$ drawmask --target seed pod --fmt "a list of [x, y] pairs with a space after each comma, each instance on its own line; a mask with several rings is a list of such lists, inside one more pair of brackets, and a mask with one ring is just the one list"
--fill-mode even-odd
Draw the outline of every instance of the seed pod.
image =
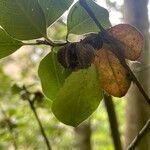
[[125, 58], [133, 61], [137, 60], [141, 55], [142, 51], [143, 51], [144, 43], [144, 39], [142, 34], [134, 27], [128, 24], [119, 24], [107, 30], [109, 34], [121, 42], [123, 45]]
[[102, 49], [103, 43], [103, 42], [101, 38], [101, 35], [99, 34], [92, 33], [90, 34], [82, 40], [81, 39], [81, 43], [86, 44], [87, 44], [91, 45], [94, 49], [99, 50], [101, 47]]
[[70, 45], [70, 43], [69, 43], [63, 47], [61, 47], [57, 53], [57, 58], [59, 63], [65, 68], [69, 68], [68, 59], [67, 52]]
[[94, 49], [91, 45], [87, 44], [79, 43], [81, 42], [78, 42], [74, 43], [70, 43], [65, 46], [58, 51], [57, 56], [59, 63], [65, 68], [71, 69], [74, 70], [88, 68], [94, 60]]
[[79, 62], [78, 69], [82, 69], [87, 68], [90, 66], [91, 66], [92, 62], [94, 61], [95, 55], [95, 51], [93, 47], [89, 44], [87, 44], [77, 43], [76, 45], [76, 49], [78, 61]]

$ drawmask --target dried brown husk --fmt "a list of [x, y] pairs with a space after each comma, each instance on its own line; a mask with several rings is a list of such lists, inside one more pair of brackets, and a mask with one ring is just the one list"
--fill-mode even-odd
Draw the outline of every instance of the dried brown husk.
[[95, 62], [94, 62], [96, 66], [99, 76], [99, 79], [102, 85], [102, 88], [109, 94], [116, 97], [120, 97], [124, 96], [127, 92], [130, 86], [131, 82], [128, 72], [121, 64], [118, 58], [110, 51], [110, 47], [109, 47], [106, 45], [104, 45], [102, 49], [98, 50], [96, 53]]
[[95, 56], [95, 52], [94, 48], [90, 45], [88, 44], [76, 43], [76, 47], [77, 55], [79, 63], [77, 70], [78, 69], [84, 69], [89, 67], [94, 61]]
[[144, 45], [144, 39], [141, 33], [134, 27], [128, 24], [121, 24], [117, 25], [107, 30], [110, 35], [111, 35], [118, 40], [123, 43], [124, 47], [122, 48], [124, 48], [124, 52], [125, 58], [133, 61], [137, 60], [141, 55]]
[[88, 68], [93, 63], [95, 56], [95, 50], [90, 44], [86, 44], [78, 42], [74, 42], [76, 43], [69, 43], [63, 47], [60, 48], [57, 54], [57, 57], [60, 64], [65, 68], [67, 68], [75, 71], [75, 70]]

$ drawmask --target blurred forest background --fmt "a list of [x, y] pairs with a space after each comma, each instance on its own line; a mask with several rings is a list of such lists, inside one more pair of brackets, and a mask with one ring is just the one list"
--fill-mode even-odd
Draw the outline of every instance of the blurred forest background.
[[[40, 81], [37, 75], [37, 71], [39, 63], [44, 56], [50, 51], [50, 47], [42, 46], [37, 47], [31, 46], [25, 46], [10, 56], [1, 60], [0, 61], [0, 150], [45, 150], [46, 147], [37, 122], [33, 113], [31, 110], [28, 102], [23, 100], [23, 96], [19, 96], [22, 94], [16, 85], [25, 85], [32, 92], [36, 92], [41, 91]], [[36, 105], [36, 109], [41, 120], [45, 130], [53, 149], [58, 150], [114, 150], [113, 142], [111, 135], [107, 113], [104, 103], [102, 101], [96, 112], [85, 122], [77, 128], [73, 128], [65, 125], [57, 121], [52, 113], [50, 108], [51, 102], [43, 98], [37, 98]], [[131, 64], [131, 66], [147, 92], [150, 91], [149, 80], [150, 73], [149, 68], [150, 53], [149, 46], [149, 15], [148, 8], [150, 8], [150, 1], [148, 4], [148, 0], [97, 0], [98, 3], [108, 9], [110, 13], [110, 19], [113, 25], [121, 23], [129, 23], [137, 27], [143, 34], [146, 40], [145, 52], [138, 63]], [[123, 147], [126, 147], [133, 139], [146, 122], [150, 115], [150, 111], [136, 87], [133, 85], [130, 89], [126, 97], [121, 99], [117, 98], [113, 98], [114, 105], [116, 110]], [[54, 39], [59, 40], [65, 39], [66, 31], [66, 13], [62, 18], [49, 29], [49, 36]], [[150, 132], [140, 143], [137, 150], [150, 150]], [[71, 35], [69, 40], [77, 40], [78, 36]]]

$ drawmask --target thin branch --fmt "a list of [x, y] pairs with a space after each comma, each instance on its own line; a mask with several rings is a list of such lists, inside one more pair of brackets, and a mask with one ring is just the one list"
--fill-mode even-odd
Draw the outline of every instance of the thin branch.
[[23, 43], [23, 45], [47, 45], [52, 46], [45, 40], [36, 40], [36, 42], [34, 43]]
[[144, 97], [149, 106], [150, 106], [150, 99], [148, 95], [146, 93], [142, 86], [139, 82], [136, 77], [133, 73], [129, 66], [126, 63], [123, 52], [123, 49], [121, 45], [117, 40], [118, 39], [116, 39], [108, 34], [106, 30], [104, 29], [99, 21], [94, 14], [93, 10], [90, 7], [87, 3], [86, 0], [79, 0], [81, 6], [86, 10], [89, 15], [93, 20], [102, 33], [103, 37], [101, 38], [105, 38], [103, 40], [110, 45], [112, 49], [111, 50], [117, 57], [122, 65], [126, 68], [130, 75], [133, 81], [137, 86], [139, 90]]
[[134, 139], [129, 146], [127, 150], [134, 150], [140, 142], [145, 135], [150, 131], [150, 118], [147, 122], [138, 134]]
[[36, 40], [36, 42], [34, 43], [23, 43], [23, 45], [47, 45], [52, 47], [63, 46], [67, 44], [67, 42], [53, 42], [49, 39], [48, 38], [44, 40]]
[[67, 42], [59, 42], [61, 41], [55, 42], [51, 40], [47, 37], [44, 38], [47, 40], [45, 40], [50, 46], [54, 47], [59, 46], [63, 46], [67, 44]]
[[33, 103], [30, 99], [27, 99], [29, 103], [30, 107], [33, 112], [38, 123], [42, 134], [44, 139], [47, 146], [47, 149], [50, 150], [51, 150], [51, 147], [49, 142], [48, 137], [47, 137], [41, 122], [39, 118]]
[[125, 67], [128, 71], [129, 72], [132, 79], [134, 83], [135, 83], [139, 90], [142, 94], [146, 101], [149, 106], [150, 106], [150, 99], [148, 95], [146, 93], [141, 84], [138, 80], [134, 74], [131, 70], [129, 66], [126, 64], [125, 63]]
[[120, 135], [118, 127], [118, 123], [115, 110], [114, 105], [112, 99], [112, 97], [104, 93], [104, 100], [108, 115], [109, 119], [109, 120], [111, 131], [112, 136], [115, 149], [116, 150], [122, 150], [122, 146], [120, 138]]
[[26, 100], [27, 100], [33, 113], [34, 113], [34, 115], [37, 121], [42, 135], [47, 146], [47, 148], [48, 150], [52, 150], [52, 149], [47, 136], [45, 132], [44, 127], [43, 127], [37, 112], [35, 107], [34, 106], [34, 101], [30, 98], [30, 94], [32, 94], [25, 88], [27, 87], [23, 86], [23, 89], [25, 93], [27, 96], [26, 95]]

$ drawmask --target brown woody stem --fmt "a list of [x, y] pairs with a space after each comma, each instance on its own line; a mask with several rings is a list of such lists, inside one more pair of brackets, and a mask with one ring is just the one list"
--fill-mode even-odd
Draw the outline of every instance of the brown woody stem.
[[132, 71], [129, 66], [125, 63], [123, 66], [127, 69], [130, 74], [131, 77], [133, 81], [136, 85], [143, 96], [150, 107], [150, 100], [149, 96], [148, 96], [140, 83]]
[[129, 146], [127, 150], [134, 150], [136, 147], [140, 142], [144, 135], [145, 136], [149, 131], [150, 133], [150, 118], [141, 130], [134, 139]]
[[112, 99], [112, 98], [111, 96], [104, 93], [104, 100], [108, 116], [111, 130], [112, 138], [113, 136], [113, 141], [115, 149], [116, 150], [122, 150], [122, 146], [120, 138], [120, 135], [118, 127], [118, 123], [116, 114], [114, 106]]
[[47, 38], [48, 39], [42, 40], [36, 40], [36, 42], [34, 43], [23, 43], [23, 45], [48, 45], [52, 47], [63, 46], [67, 44], [67, 42], [54, 42]]
[[47, 149], [50, 150], [51, 150], [51, 147], [48, 139], [45, 132], [41, 122], [39, 118], [33, 103], [29, 98], [28, 100], [29, 104], [31, 109], [33, 112], [38, 123], [42, 134], [46, 144], [47, 145]]
[[[35, 107], [34, 106], [34, 101], [29, 97], [31, 96], [29, 96], [25, 99], [27, 100], [34, 115], [37, 121], [42, 135], [46, 144], [48, 150], [52, 150], [50, 143], [46, 134], [43, 126], [37, 112]], [[23, 90], [27, 93], [27, 96], [29, 94], [30, 95], [31, 94], [27, 89], [25, 86], [23, 86]]]

